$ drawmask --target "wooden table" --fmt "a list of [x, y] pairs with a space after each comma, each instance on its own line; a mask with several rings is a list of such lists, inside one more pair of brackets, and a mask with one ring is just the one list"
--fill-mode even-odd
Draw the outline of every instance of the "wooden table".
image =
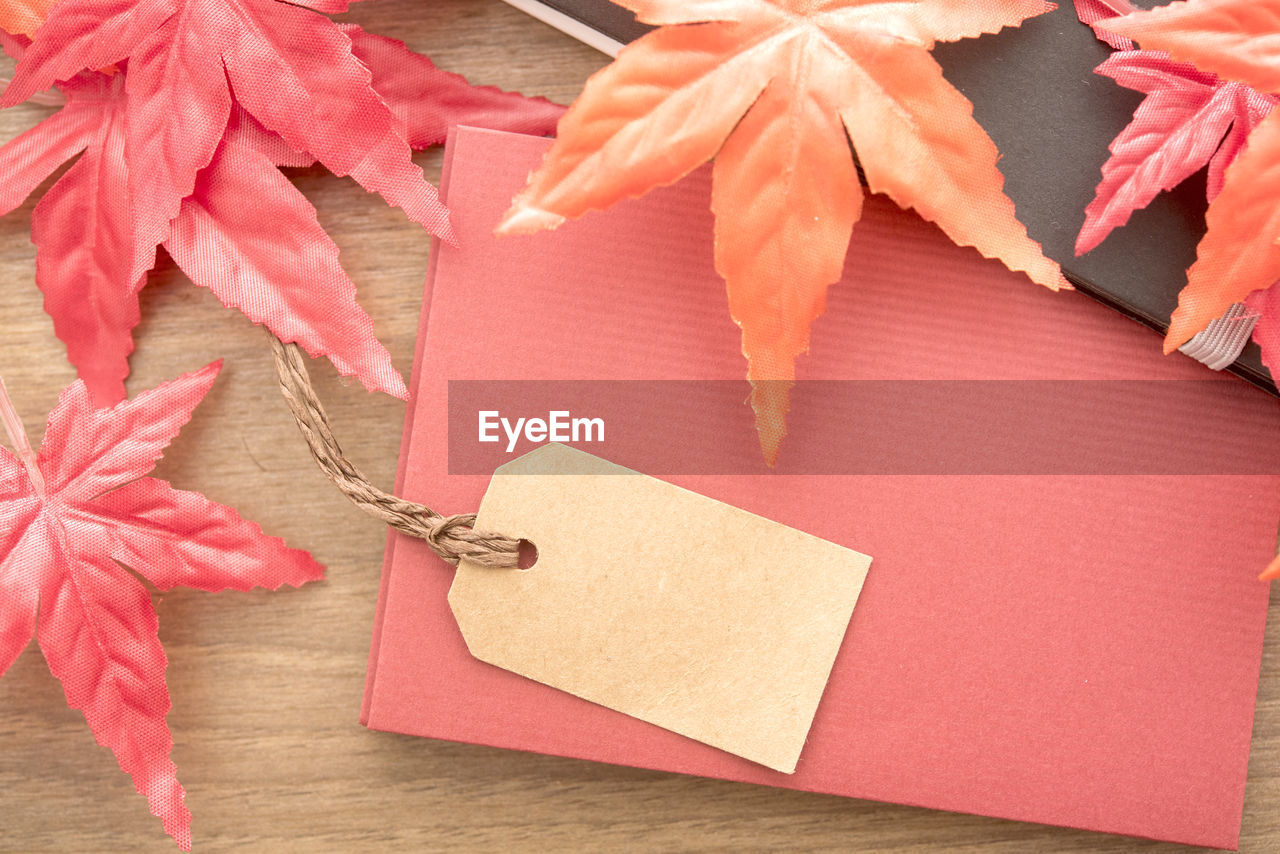
[[[276, 390], [266, 334], [193, 285], [164, 258], [143, 295], [143, 317], [129, 386], [132, 393], [220, 357], [227, 359], [223, 376], [160, 466], [159, 475], [233, 506], [329, 566], [328, 581], [298, 591], [209, 594], [180, 591], [156, 598], [174, 708], [168, 719], [176, 741], [174, 757], [188, 792], [197, 851], [501, 850], [505, 851], [706, 850], [994, 851], [1173, 851], [1185, 848], [1097, 834], [679, 776], [365, 731], [357, 723], [386, 529], [350, 506], [315, 468]], [[99, 747], [32, 645], [0, 682], [0, 851], [176, 851], [108, 750]], [[472, 80], [569, 102], [606, 58], [495, 0], [383, 0], [358, 6], [346, 18], [395, 37]], [[429, 244], [422, 230], [351, 182], [311, 168], [293, 175], [342, 249], [343, 260], [400, 371], [409, 375]], [[35, 288], [30, 203], [0, 221], [1, 371], [33, 437], [61, 388], [75, 378]], [[1249, 852], [1280, 851], [1280, 653], [1272, 643], [1264, 660], [1241, 848]], [[312, 371], [350, 455], [376, 483], [392, 484], [404, 403], [342, 384], [326, 364]], [[8, 139], [50, 111], [25, 105], [0, 114], [0, 139]], [[433, 181], [439, 179], [440, 151], [418, 156]]]

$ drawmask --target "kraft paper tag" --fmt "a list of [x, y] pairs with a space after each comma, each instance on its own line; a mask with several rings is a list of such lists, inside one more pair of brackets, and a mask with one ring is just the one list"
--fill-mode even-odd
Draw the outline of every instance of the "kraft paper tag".
[[872, 558], [772, 521], [616, 465], [564, 445], [548, 444], [497, 469], [481, 505], [476, 527], [530, 540], [538, 550], [537, 562], [527, 570], [490, 568], [461, 562], [448, 600], [472, 655], [481, 660], [786, 773], [793, 773]]

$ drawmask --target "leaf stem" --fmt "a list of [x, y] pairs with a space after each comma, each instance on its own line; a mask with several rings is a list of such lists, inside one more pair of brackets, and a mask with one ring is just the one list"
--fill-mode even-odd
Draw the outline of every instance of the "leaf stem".
[[14, 449], [26, 468], [37, 494], [44, 495], [46, 487], [43, 476], [38, 467], [36, 456], [32, 449], [20, 417], [13, 405], [2, 378], [0, 378], [0, 421]]

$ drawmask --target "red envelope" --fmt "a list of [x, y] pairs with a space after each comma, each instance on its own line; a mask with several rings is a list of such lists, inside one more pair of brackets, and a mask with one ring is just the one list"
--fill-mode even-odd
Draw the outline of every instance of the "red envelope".
[[[781, 774], [477, 661], [470, 656], [445, 600], [453, 571], [418, 542], [392, 533], [387, 552], [361, 722], [376, 729], [685, 773], [1220, 847], [1234, 847], [1238, 839], [1268, 592], [1255, 578], [1274, 550], [1280, 478], [1272, 474], [697, 474], [663, 479], [874, 556], [874, 561], [795, 775]], [[449, 380], [668, 379], [742, 381], [745, 367], [721, 282], [712, 266], [708, 170], [661, 191], [540, 235], [498, 239], [490, 232], [548, 144], [544, 139], [462, 128], [448, 148], [445, 186], [461, 248], [437, 246], [433, 253], [400, 466], [399, 493], [445, 512], [474, 511], [488, 477], [448, 473]], [[813, 327], [811, 354], [799, 363], [802, 378], [840, 380], [1204, 380], [1216, 377], [1183, 356], [1162, 357], [1148, 331], [1076, 293], [1055, 295], [947, 240], [935, 228], [875, 196], [855, 232], [844, 282], [830, 289], [828, 311]], [[1181, 451], [1194, 458], [1207, 424], [1245, 448], [1276, 445], [1276, 420], [1218, 424], [1192, 405], [1167, 414]], [[821, 432], [822, 408], [797, 404], [781, 455], [813, 456], [805, 438]], [[724, 439], [753, 449], [750, 409], [737, 402]], [[1210, 407], [1221, 382], [1189, 383]]]

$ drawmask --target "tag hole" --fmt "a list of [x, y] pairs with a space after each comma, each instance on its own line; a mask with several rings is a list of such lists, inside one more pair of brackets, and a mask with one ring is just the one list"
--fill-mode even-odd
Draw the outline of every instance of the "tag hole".
[[538, 551], [536, 545], [532, 542], [526, 539], [520, 539], [518, 546], [518, 558], [517, 565], [520, 570], [527, 570], [533, 567], [536, 563], [538, 559]]

